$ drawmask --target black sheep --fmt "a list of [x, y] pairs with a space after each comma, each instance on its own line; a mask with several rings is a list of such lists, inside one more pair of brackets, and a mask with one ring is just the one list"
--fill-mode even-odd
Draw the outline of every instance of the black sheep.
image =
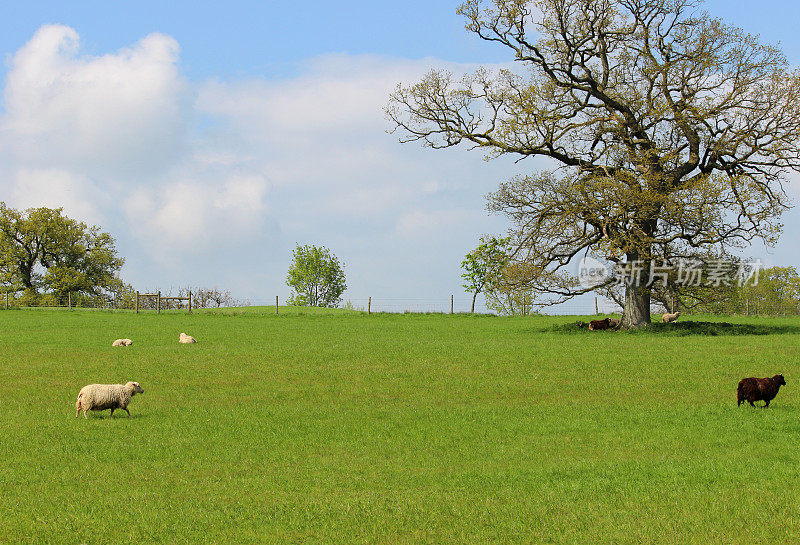
[[594, 320], [589, 322], [589, 330], [605, 330], [611, 328], [611, 318], [606, 318], [602, 320]]
[[774, 377], [768, 378], [746, 378], [741, 380], [738, 385], [737, 393], [738, 407], [743, 401], [747, 401], [751, 406], [755, 406], [754, 402], [760, 400], [764, 400], [766, 404], [764, 408], [768, 407], [771, 400], [775, 398], [779, 390], [780, 386], [786, 384], [783, 375], [775, 375]]

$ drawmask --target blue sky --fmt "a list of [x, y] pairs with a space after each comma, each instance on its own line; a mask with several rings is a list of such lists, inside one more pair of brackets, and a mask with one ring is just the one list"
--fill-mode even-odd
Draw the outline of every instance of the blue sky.
[[494, 49], [471, 39], [464, 31], [463, 21], [455, 14], [456, 3], [411, 0], [402, 2], [241, 2], [43, 2], [21, 3], [6, 8], [6, 27], [0, 40], [4, 53], [12, 52], [28, 40], [44, 22], [71, 25], [82, 37], [86, 54], [103, 54], [127, 46], [153, 31], [165, 33], [176, 39], [182, 46], [182, 67], [190, 78], [260, 76], [279, 77], [294, 73], [298, 62], [324, 53], [377, 54], [409, 58], [434, 57], [453, 61], [486, 62], [503, 59]]
[[[325, 244], [346, 263], [349, 289], [345, 296], [359, 303], [370, 296], [394, 306], [448, 301], [451, 292], [466, 306], [470, 298], [460, 289], [460, 260], [482, 234], [504, 231], [504, 220], [484, 213], [484, 196], [510, 175], [535, 167], [534, 163], [515, 165], [508, 161], [484, 162], [479, 153], [456, 150], [437, 152], [397, 143], [381, 113], [388, 92], [398, 81], [413, 82], [432, 65], [459, 71], [508, 60], [503, 51], [468, 35], [456, 10], [457, 3], [412, 1], [396, 2], [4, 2], [0, 4], [3, 98], [0, 128], [0, 198], [15, 206], [63, 205], [69, 214], [112, 231], [127, 262], [122, 276], [138, 288], [166, 290], [188, 285], [217, 285], [255, 303], [289, 295], [283, 280], [294, 243]], [[800, 63], [800, 43], [795, 26], [800, 17], [798, 4], [772, 0], [757, 2], [713, 0], [706, 9], [783, 48], [792, 63]], [[756, 248], [750, 253], [778, 264], [796, 264], [798, 213], [786, 214], [787, 231], [779, 247], [770, 254]]]

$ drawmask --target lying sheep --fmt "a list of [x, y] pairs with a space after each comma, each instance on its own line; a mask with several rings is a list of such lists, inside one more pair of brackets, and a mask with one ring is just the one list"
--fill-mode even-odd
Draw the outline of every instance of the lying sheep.
[[89, 410], [95, 411], [111, 409], [111, 417], [116, 409], [124, 409], [130, 418], [130, 413], [127, 407], [130, 402], [132, 397], [137, 393], [144, 393], [138, 382], [128, 382], [125, 384], [114, 384], [110, 385], [102, 384], [93, 384], [83, 387], [80, 391], [76, 400], [76, 413], [75, 417], [77, 418], [80, 411], [83, 411], [84, 418], [86, 418], [86, 411]]
[[606, 318], [602, 320], [594, 320], [589, 322], [589, 330], [603, 330], [611, 328], [611, 318]]
[[768, 378], [754, 378], [752, 377], [743, 379], [738, 383], [737, 394], [737, 406], [740, 406], [743, 401], [747, 401], [751, 406], [755, 406], [754, 402], [760, 400], [765, 400], [764, 408], [768, 407], [771, 400], [775, 398], [779, 390], [780, 386], [786, 384], [783, 375], [775, 375], [774, 377]]
[[677, 312], [675, 313], [666, 313], [662, 315], [662, 323], [670, 323], [676, 321], [677, 319], [681, 314], [681, 312]]
[[197, 341], [192, 337], [184, 333], [180, 333], [179, 338], [179, 343], [196, 343]]
[[132, 340], [130, 339], [116, 339], [112, 344], [113, 347], [125, 346], [125, 347], [133, 345], [132, 344]]

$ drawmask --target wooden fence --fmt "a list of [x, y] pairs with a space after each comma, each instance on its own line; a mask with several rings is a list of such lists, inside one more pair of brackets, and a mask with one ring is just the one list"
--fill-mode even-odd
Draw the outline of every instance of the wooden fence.
[[140, 309], [140, 298], [150, 298], [155, 297], [157, 302], [156, 307], [157, 312], [160, 313], [162, 306], [162, 301], [187, 301], [188, 314], [192, 312], [192, 293], [190, 290], [187, 297], [171, 296], [162, 298], [161, 291], [154, 293], [141, 293], [137, 290], [136, 294], [135, 305], [135, 313], [138, 314]]

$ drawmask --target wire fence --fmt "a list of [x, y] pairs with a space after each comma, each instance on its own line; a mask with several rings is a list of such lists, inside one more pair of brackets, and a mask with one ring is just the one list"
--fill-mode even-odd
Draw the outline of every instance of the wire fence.
[[[443, 297], [358, 297], [344, 298], [337, 308], [370, 313], [451, 313], [460, 314], [471, 313], [473, 297], [453, 295]], [[137, 310], [136, 292], [126, 293], [115, 296], [68, 295], [59, 299], [51, 294], [38, 294], [34, 296], [20, 292], [10, 292], [0, 295], [0, 309], [31, 308], [72, 308], [106, 310]], [[575, 300], [553, 306], [527, 308], [524, 314], [565, 315], [585, 315], [619, 313], [621, 308], [602, 298], [587, 300]], [[192, 309], [242, 307], [283, 307], [288, 304], [285, 298], [278, 296], [261, 299], [242, 300], [232, 299], [215, 301], [193, 298]], [[188, 301], [169, 296], [164, 292], [160, 300], [155, 297], [139, 297], [138, 306], [139, 311], [155, 311], [188, 310]], [[494, 312], [486, 307], [481, 297], [477, 299], [474, 311], [478, 313], [493, 314]]]
[[[345, 297], [339, 307], [344, 309], [374, 313], [452, 313], [461, 314], [470, 313], [472, 308], [472, 296], [453, 296], [424, 298], [404, 297]], [[617, 305], [600, 297], [596, 300], [575, 300], [557, 305], [541, 307], [533, 306], [526, 309], [525, 314], [562, 315], [584, 315], [621, 313], [622, 309]], [[495, 314], [495, 312], [485, 306], [485, 302], [480, 297], [476, 302], [474, 309], [475, 313]], [[270, 299], [257, 299], [252, 301], [254, 306], [275, 306], [275, 298]]]
[[[444, 297], [344, 297], [338, 308], [367, 313], [411, 313], [466, 314], [471, 312], [473, 298], [469, 295], [454, 294]], [[94, 296], [79, 294], [69, 294], [60, 298], [48, 293], [0, 292], [0, 309], [39, 308], [77, 308], [84, 309], [137, 311], [136, 291]], [[623, 309], [614, 302], [600, 296], [582, 296], [557, 305], [540, 307], [534, 305], [525, 307], [524, 315], [580, 316], [605, 315], [620, 315]], [[230, 297], [228, 292], [192, 292], [192, 310], [247, 307], [286, 308], [288, 297], [282, 296], [244, 300]], [[140, 293], [138, 300], [138, 310], [142, 312], [188, 311], [188, 291], [181, 290], [173, 297], [172, 290], [162, 292], [159, 298], [152, 291], [148, 294]], [[770, 305], [765, 302], [755, 302], [743, 309], [720, 312], [725, 315], [762, 316], [794, 316], [800, 314], [800, 301], [795, 301], [791, 306]], [[502, 314], [488, 308], [484, 299], [479, 295], [474, 310], [476, 314]], [[662, 307], [655, 304], [650, 311], [656, 314], [668, 311]], [[517, 309], [515, 315], [524, 314]], [[705, 312], [716, 314], [713, 310]]]

